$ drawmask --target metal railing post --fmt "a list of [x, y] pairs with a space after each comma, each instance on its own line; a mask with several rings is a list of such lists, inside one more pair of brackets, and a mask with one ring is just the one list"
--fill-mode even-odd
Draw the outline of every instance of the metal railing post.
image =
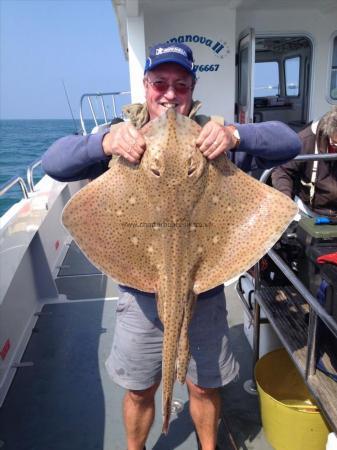
[[43, 160], [39, 159], [35, 161], [27, 168], [27, 175], [26, 173], [27, 182], [30, 192], [34, 192], [35, 190], [35, 188], [33, 176], [33, 172], [35, 168], [41, 165], [42, 161]]
[[316, 372], [317, 340], [317, 328], [318, 318], [316, 313], [310, 307], [309, 320], [308, 330], [307, 351], [307, 355], [305, 371], [305, 378], [307, 379]]
[[[100, 126], [99, 125], [99, 120], [93, 106], [92, 99], [94, 98], [98, 101], [100, 101], [100, 105], [102, 110], [103, 116], [104, 124], [108, 124], [110, 119], [111, 120], [115, 118], [118, 117], [116, 105], [116, 97], [126, 95], [130, 95], [130, 91], [121, 91], [119, 92], [90, 93], [86, 93], [81, 96], [80, 105], [80, 121], [83, 135], [88, 135], [88, 130], [86, 129], [83, 109], [84, 107], [84, 100], [88, 101], [91, 116], [94, 121], [96, 127]], [[108, 114], [104, 98], [108, 96], [112, 98], [108, 100], [111, 101], [111, 105], [112, 109], [111, 113], [112, 115], [111, 119]]]
[[0, 196], [4, 195], [5, 193], [17, 184], [19, 184], [20, 187], [23, 195], [25, 199], [29, 198], [27, 187], [22, 177], [13, 177], [6, 183], [0, 187]]

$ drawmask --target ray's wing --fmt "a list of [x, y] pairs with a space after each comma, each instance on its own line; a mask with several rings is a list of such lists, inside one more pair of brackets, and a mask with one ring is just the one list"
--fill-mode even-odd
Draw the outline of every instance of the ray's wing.
[[113, 162], [112, 166], [107, 172], [90, 183], [80, 191], [69, 201], [64, 210], [62, 219], [64, 224], [88, 258], [101, 270], [117, 282], [148, 292], [154, 292], [157, 284], [157, 269], [153, 261], [157, 251], [153, 238], [153, 234], [148, 226], [148, 205], [146, 200], [149, 193], [143, 192], [142, 174], [138, 167], [130, 164], [119, 158]]
[[254, 265], [276, 242], [297, 213], [297, 205], [285, 195], [274, 189], [259, 182], [246, 174], [235, 166], [225, 157], [222, 157], [210, 164], [208, 181], [206, 190], [194, 213], [193, 221], [199, 225], [194, 229], [193, 251], [199, 260], [195, 278], [194, 290], [197, 294], [205, 291], [223, 282], [227, 284]]

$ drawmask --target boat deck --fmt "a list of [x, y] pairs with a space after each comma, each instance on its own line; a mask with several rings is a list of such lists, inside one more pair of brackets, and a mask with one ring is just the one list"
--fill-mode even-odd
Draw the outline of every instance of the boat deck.
[[[57, 283], [60, 291], [69, 298], [56, 303], [45, 304], [41, 312], [11, 387], [0, 411], [0, 448], [6, 450], [126, 450], [121, 411], [123, 391], [109, 379], [104, 364], [110, 350], [114, 329], [116, 302], [112, 295], [116, 293], [116, 287], [111, 285], [85, 258], [72, 243], [59, 272]], [[265, 440], [261, 426], [257, 396], [248, 394], [243, 388], [244, 382], [251, 377], [251, 350], [243, 330], [242, 310], [234, 287], [230, 286], [226, 291], [229, 313], [230, 332], [236, 356], [241, 366], [240, 378], [222, 389], [223, 406], [218, 439], [219, 449], [267, 450], [272, 448]], [[164, 450], [180, 449], [185, 450], [198, 449], [193, 425], [189, 414], [186, 387], [176, 383], [174, 398], [182, 402], [182, 411], [173, 415], [168, 435], [161, 435], [161, 393], [159, 388], [156, 399], [157, 415], [147, 442], [147, 449]], [[80, 278], [84, 287], [93, 281], [100, 293], [103, 285], [110, 292], [109, 299], [94, 299], [94, 290], [87, 290], [87, 299], [82, 296], [86, 289], [78, 286]]]

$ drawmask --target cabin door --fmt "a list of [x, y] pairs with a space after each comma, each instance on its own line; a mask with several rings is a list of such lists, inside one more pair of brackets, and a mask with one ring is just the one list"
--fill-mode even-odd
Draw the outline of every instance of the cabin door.
[[237, 107], [237, 120], [241, 123], [262, 122], [276, 120], [284, 122], [296, 131], [300, 131], [307, 124], [309, 115], [312, 57], [312, 43], [308, 36], [300, 35], [262, 35], [255, 36], [253, 28], [240, 34], [238, 52], [238, 84]]
[[303, 35], [277, 35], [275, 36], [256, 36], [255, 43], [254, 88], [254, 122], [277, 120], [284, 122], [296, 131], [302, 129], [308, 121], [310, 98], [312, 55], [312, 47], [310, 39]]
[[255, 33], [254, 29], [250, 28], [243, 31], [239, 37], [238, 52], [238, 92], [237, 115], [237, 119], [239, 123], [252, 123], [254, 118], [254, 75], [255, 53]]

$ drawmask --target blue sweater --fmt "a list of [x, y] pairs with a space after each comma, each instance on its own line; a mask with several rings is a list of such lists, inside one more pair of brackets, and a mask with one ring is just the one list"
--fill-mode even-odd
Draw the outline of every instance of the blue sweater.
[[[228, 153], [229, 158], [241, 169], [246, 172], [258, 169], [265, 169], [282, 164], [293, 158], [300, 152], [301, 146], [300, 140], [295, 132], [281, 122], [272, 121], [255, 124], [236, 124], [241, 138], [239, 147], [234, 151]], [[74, 181], [87, 178], [94, 179], [108, 169], [110, 158], [105, 155], [102, 148], [102, 141], [104, 134], [97, 134], [85, 136], [72, 135], [61, 138], [51, 145], [42, 158], [42, 166], [45, 172], [54, 179], [61, 181]]]

